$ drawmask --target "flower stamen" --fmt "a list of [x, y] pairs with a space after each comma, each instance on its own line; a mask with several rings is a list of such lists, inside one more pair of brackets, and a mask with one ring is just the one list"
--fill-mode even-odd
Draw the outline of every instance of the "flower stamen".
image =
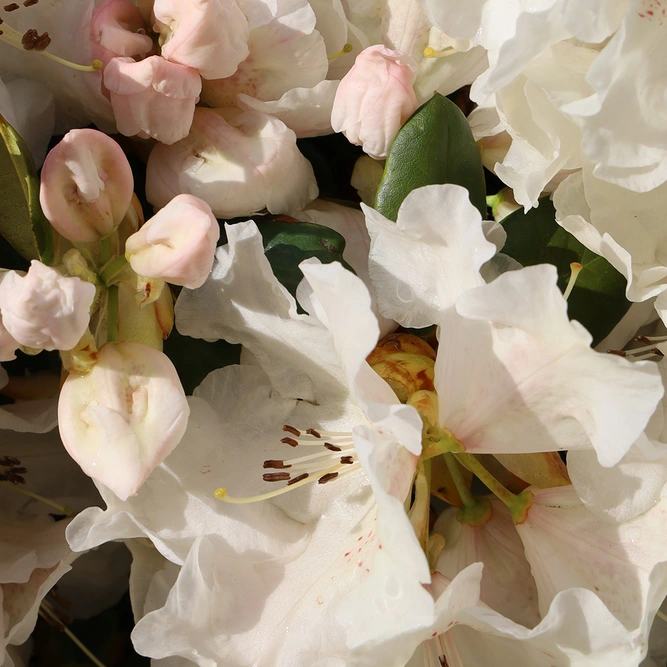
[[448, 47], [442, 50], [437, 50], [431, 47], [426, 47], [423, 52], [424, 57], [431, 59], [445, 57], [453, 54], [457, 50], [452, 47]]
[[577, 278], [583, 267], [580, 263], [576, 262], [570, 263], [571, 273], [568, 284], [563, 294], [563, 298], [567, 301], [575, 285]]
[[350, 52], [354, 49], [350, 43], [346, 43], [340, 51], [328, 56], [328, 61], [332, 61]]

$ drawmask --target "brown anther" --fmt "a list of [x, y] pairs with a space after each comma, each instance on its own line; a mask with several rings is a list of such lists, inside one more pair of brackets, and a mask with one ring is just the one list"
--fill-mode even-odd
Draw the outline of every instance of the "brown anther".
[[327, 442], [325, 442], [324, 445], [325, 448], [331, 451], [338, 452], [342, 451], [340, 447], [337, 446]]
[[48, 33], [49, 32], [45, 32], [41, 35], [40, 35], [34, 45], [34, 50], [40, 52], [38, 51], [43, 51], [51, 44], [51, 39]]
[[283, 425], [282, 431], [283, 429], [283, 431], [291, 433], [297, 437], [301, 436], [301, 432], [296, 428], [290, 425]]
[[338, 476], [338, 472], [332, 472], [324, 475], [318, 479], [318, 484], [324, 484], [334, 479]]
[[285, 464], [285, 462], [281, 460], [267, 460], [263, 462], [263, 469], [282, 469], [291, 468], [291, 464]]
[[658, 356], [663, 357], [664, 357], [664, 353], [658, 348], [653, 348], [655, 349], [650, 350], [651, 353]]
[[289, 437], [285, 437], [281, 439], [281, 443], [287, 444], [291, 446], [292, 447], [297, 447], [299, 443], [294, 439]]
[[288, 481], [287, 486], [291, 485], [295, 483], [303, 480], [308, 478], [310, 474], [306, 473], [304, 473]]
[[0, 458], [0, 466], [6, 467], [10, 467], [20, 465], [21, 461], [13, 456], [4, 456]]
[[6, 5], [3, 7], [4, 11], [9, 12], [15, 11], [15, 10], [19, 9], [19, 5], [16, 3], [13, 3]]
[[353, 457], [351, 456], [344, 456], [340, 458], [340, 463], [343, 464], [353, 464], [354, 462]]
[[607, 353], [612, 354], [619, 356], [624, 357], [626, 356], [626, 352], [622, 350], [617, 350], [609, 349], [608, 348]]
[[27, 473], [27, 468], [23, 467], [13, 467], [11, 470], [12, 473], [19, 474], [23, 474]]
[[38, 4], [39, 0], [24, 0], [23, 5], [25, 7], [29, 7]]
[[269, 482], [286, 481], [290, 479], [290, 474], [288, 473], [278, 472], [280, 473], [267, 473], [263, 474], [263, 481]]
[[17, 474], [14, 474], [12, 470], [10, 470], [5, 473], [6, 480], [14, 484], [14, 485], [25, 484], [25, 479], [21, 476]]
[[39, 38], [38, 30], [32, 29], [28, 29], [23, 35], [21, 41], [22, 46], [26, 50], [33, 50]]
[[634, 340], [645, 344], [649, 344], [652, 342], [651, 341], [648, 337], [643, 335], [638, 335], [640, 336], [636, 336]]
[[316, 430], [312, 428], [310, 428], [306, 430], [306, 433], [315, 437], [316, 438], [321, 438], [321, 434]]

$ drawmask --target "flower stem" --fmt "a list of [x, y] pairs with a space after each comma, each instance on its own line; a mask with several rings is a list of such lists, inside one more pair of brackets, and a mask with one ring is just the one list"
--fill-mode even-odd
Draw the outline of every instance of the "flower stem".
[[[127, 258], [123, 255], [119, 255], [119, 256], [110, 261], [105, 264], [99, 274], [99, 278], [105, 285], [109, 286], [111, 282], [122, 270], [127, 265]], [[101, 242], [103, 243], [109, 239], [105, 239]]]
[[111, 285], [108, 289], [107, 323], [107, 342], [113, 342], [118, 340], [118, 322], [119, 310], [118, 285]]
[[507, 490], [473, 455], [465, 453], [460, 453], [455, 455], [458, 461], [479, 478], [493, 494], [497, 497], [509, 508], [513, 521], [517, 524], [521, 524], [526, 520], [529, 509], [532, 503], [533, 495], [528, 489], [517, 495], [516, 495]]

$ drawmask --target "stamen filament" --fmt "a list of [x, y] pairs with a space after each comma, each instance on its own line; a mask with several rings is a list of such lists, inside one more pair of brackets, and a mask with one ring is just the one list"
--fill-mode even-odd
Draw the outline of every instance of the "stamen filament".
[[23, 35], [10, 26], [3, 22], [0, 28], [0, 40], [14, 47], [23, 51], [31, 51], [39, 54], [59, 63], [76, 70], [86, 72], [100, 71], [104, 66], [101, 60], [95, 59], [90, 66], [73, 63], [51, 53], [45, 50], [29, 49], [25, 49], [22, 41]]
[[428, 524], [430, 505], [430, 494], [431, 464], [430, 460], [419, 460], [414, 485], [415, 494], [414, 498], [414, 502], [408, 513], [409, 519], [423, 550], [426, 551], [428, 544]]
[[346, 43], [340, 51], [328, 56], [328, 60], [331, 61], [343, 56], [344, 55], [351, 52], [354, 49], [350, 43]]
[[577, 278], [583, 267], [580, 263], [576, 262], [570, 263], [571, 273], [568, 284], [563, 294], [563, 298], [567, 301], [575, 285]]
[[113, 342], [118, 340], [119, 297], [117, 285], [112, 285], [108, 288], [107, 295], [108, 300], [107, 305], [107, 342]]
[[[340, 478], [358, 469], [359, 466], [350, 466], [339, 464], [324, 471], [324, 474], [313, 476], [296, 481], [290, 485], [289, 481], [287, 486], [266, 493], [248, 497], [237, 497], [229, 496], [226, 488], [222, 487], [215, 490], [214, 495], [217, 499], [234, 504], [244, 504], [262, 501], [276, 497], [300, 487], [318, 481], [327, 475], [332, 473], [339, 473], [336, 478]], [[343, 469], [343, 472], [337, 472]]]
[[429, 59], [445, 57], [450, 55], [456, 51], [453, 47], [448, 47], [442, 50], [437, 50], [430, 47], [426, 47], [423, 52], [424, 57]]
[[656, 615], [662, 620], [666, 622], [667, 622], [667, 615], [661, 611], [659, 610], [657, 610]]
[[67, 505], [61, 505], [51, 500], [33, 492], [23, 488], [21, 486], [15, 485], [9, 482], [0, 482], [3, 487], [12, 489], [15, 491], [39, 501], [57, 509], [63, 514], [67, 516], [71, 515], [73, 511], [71, 507]]
[[463, 476], [459, 463], [452, 453], [445, 453], [443, 456], [453, 482], [464, 507], [473, 507], [476, 502], [467, 485]]
[[96, 667], [106, 667], [69, 629], [57, 616], [54, 611], [51, 610], [48, 602], [44, 601], [40, 604], [39, 615], [48, 621], [50, 619], [56, 622], [58, 626], [70, 639], [86, 656]]

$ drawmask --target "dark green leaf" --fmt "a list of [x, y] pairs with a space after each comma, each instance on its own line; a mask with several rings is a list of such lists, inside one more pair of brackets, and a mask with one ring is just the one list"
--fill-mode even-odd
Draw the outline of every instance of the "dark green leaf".
[[450, 183], [461, 185], [469, 191], [471, 202], [478, 208], [484, 220], [486, 214], [485, 183], [480, 151], [472, 135], [468, 122], [459, 108], [444, 96], [437, 93], [418, 109], [406, 122], [397, 135], [391, 147], [386, 163], [385, 170], [376, 195], [375, 208], [387, 218], [396, 221], [400, 204], [412, 190], [426, 185]]
[[565, 289], [571, 272], [570, 266], [571, 262], [580, 262], [583, 267], [568, 301], [568, 316], [584, 325], [593, 336], [593, 344], [600, 342], [622, 318], [631, 304], [625, 297], [626, 279], [602, 257], [587, 249], [555, 222], [555, 209], [548, 197], [539, 201], [539, 207], [532, 209], [526, 214], [521, 208], [505, 218], [502, 223], [507, 233], [507, 241], [503, 251], [525, 266], [549, 262], [557, 267], [561, 291]]
[[[281, 216], [279, 220], [272, 216], [262, 218], [254, 217], [264, 242], [265, 253], [276, 277], [292, 295], [296, 297], [296, 288], [304, 277], [298, 266], [301, 261], [314, 256], [323, 263], [338, 261], [349, 270], [354, 271], [342, 257], [345, 246], [345, 239], [341, 234], [325, 226], [307, 222], [301, 222]], [[227, 242], [223, 227], [220, 244]]]
[[52, 228], [44, 216], [39, 203], [39, 184], [34, 163], [28, 148], [18, 134], [4, 118], [0, 116], [0, 233], [25, 259], [39, 259], [46, 264], [51, 264], [53, 260], [53, 243]]

